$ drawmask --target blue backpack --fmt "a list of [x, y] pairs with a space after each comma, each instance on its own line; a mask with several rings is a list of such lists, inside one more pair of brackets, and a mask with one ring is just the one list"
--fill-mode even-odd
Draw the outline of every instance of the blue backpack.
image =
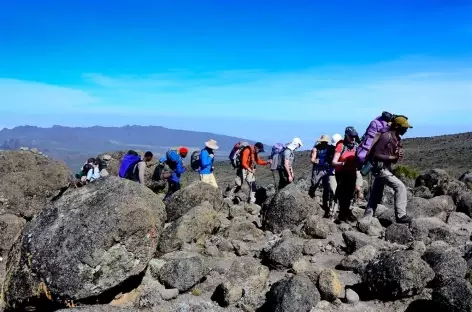
[[280, 143], [276, 143], [272, 148], [270, 158], [272, 161], [270, 168], [273, 171], [280, 169], [280, 168], [282, 165], [282, 158], [283, 158], [281, 154], [282, 154], [286, 147], [284, 144]]
[[122, 159], [119, 171], [119, 177], [121, 178], [125, 178], [130, 179], [129, 175], [130, 173], [135, 171], [134, 168], [137, 164], [137, 163], [141, 161], [141, 157], [134, 151], [129, 151], [128, 153], [124, 155], [123, 159]]

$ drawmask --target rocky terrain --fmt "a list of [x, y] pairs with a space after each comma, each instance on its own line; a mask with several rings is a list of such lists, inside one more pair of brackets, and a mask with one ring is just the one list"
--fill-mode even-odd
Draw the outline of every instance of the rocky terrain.
[[[115, 177], [120, 153], [113, 154], [109, 164], [110, 176], [76, 189], [71, 183], [72, 174], [66, 166], [41, 154], [30, 151], [0, 151], [0, 283], [2, 287], [0, 311], [310, 311], [314, 312], [347, 311], [351, 312], [380, 311], [472, 311], [472, 192], [467, 185], [472, 179], [470, 174], [462, 176], [460, 182], [443, 170], [430, 168], [408, 184], [408, 212], [414, 218], [410, 225], [395, 224], [392, 190], [386, 188], [383, 201], [372, 218], [362, 218], [366, 202], [358, 201], [352, 208], [358, 222], [337, 224], [323, 216], [318, 197], [313, 199], [307, 195], [307, 182], [302, 179], [276, 193], [272, 185], [261, 183], [256, 204], [244, 203], [245, 190], [238, 194], [242, 201], [238, 204], [224, 198], [221, 191], [208, 185], [190, 181], [164, 205], [157, 186], [151, 183], [146, 187]], [[149, 164], [148, 177], [152, 172], [153, 164]]]

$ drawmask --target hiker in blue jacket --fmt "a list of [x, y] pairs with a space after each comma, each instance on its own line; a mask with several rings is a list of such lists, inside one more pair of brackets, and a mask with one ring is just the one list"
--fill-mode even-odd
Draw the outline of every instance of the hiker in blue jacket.
[[166, 164], [172, 171], [172, 175], [168, 179], [168, 191], [164, 197], [164, 201], [168, 201], [173, 193], [177, 192], [181, 188], [180, 181], [181, 175], [187, 170], [183, 163], [183, 158], [187, 157], [188, 149], [182, 146], [179, 150], [170, 150], [166, 153], [165, 161], [162, 156], [161, 161], [164, 160]]
[[205, 142], [205, 148], [201, 150], [200, 155], [200, 180], [205, 183], [209, 184], [217, 188], [218, 188], [217, 182], [213, 172], [214, 170], [214, 151], [219, 148], [216, 141], [212, 139], [208, 140], [210, 141]]

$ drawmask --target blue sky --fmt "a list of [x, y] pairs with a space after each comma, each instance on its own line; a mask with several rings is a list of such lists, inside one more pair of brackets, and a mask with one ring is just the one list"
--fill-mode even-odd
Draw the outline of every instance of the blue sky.
[[274, 142], [301, 136], [307, 143], [323, 133], [341, 132], [346, 125], [355, 125], [361, 133], [371, 119], [384, 110], [407, 115], [414, 127], [409, 136], [423, 136], [472, 130], [472, 2], [467, 0], [325, 1], [170, 1], [91, 1], [17, 1], [2, 1], [0, 8], [0, 128], [28, 124], [48, 126], [55, 124], [75, 126], [139, 124], [208, 131]]

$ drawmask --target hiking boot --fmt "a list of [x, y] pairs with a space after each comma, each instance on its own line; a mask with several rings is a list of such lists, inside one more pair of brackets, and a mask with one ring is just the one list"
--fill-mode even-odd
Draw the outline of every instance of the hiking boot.
[[374, 214], [373, 209], [369, 208], [368, 207], [365, 211], [364, 215], [364, 219], [366, 217], [373, 217]]
[[397, 218], [396, 221], [398, 223], [407, 224], [411, 223], [412, 219], [410, 216], [406, 215], [402, 216], [401, 218]]

